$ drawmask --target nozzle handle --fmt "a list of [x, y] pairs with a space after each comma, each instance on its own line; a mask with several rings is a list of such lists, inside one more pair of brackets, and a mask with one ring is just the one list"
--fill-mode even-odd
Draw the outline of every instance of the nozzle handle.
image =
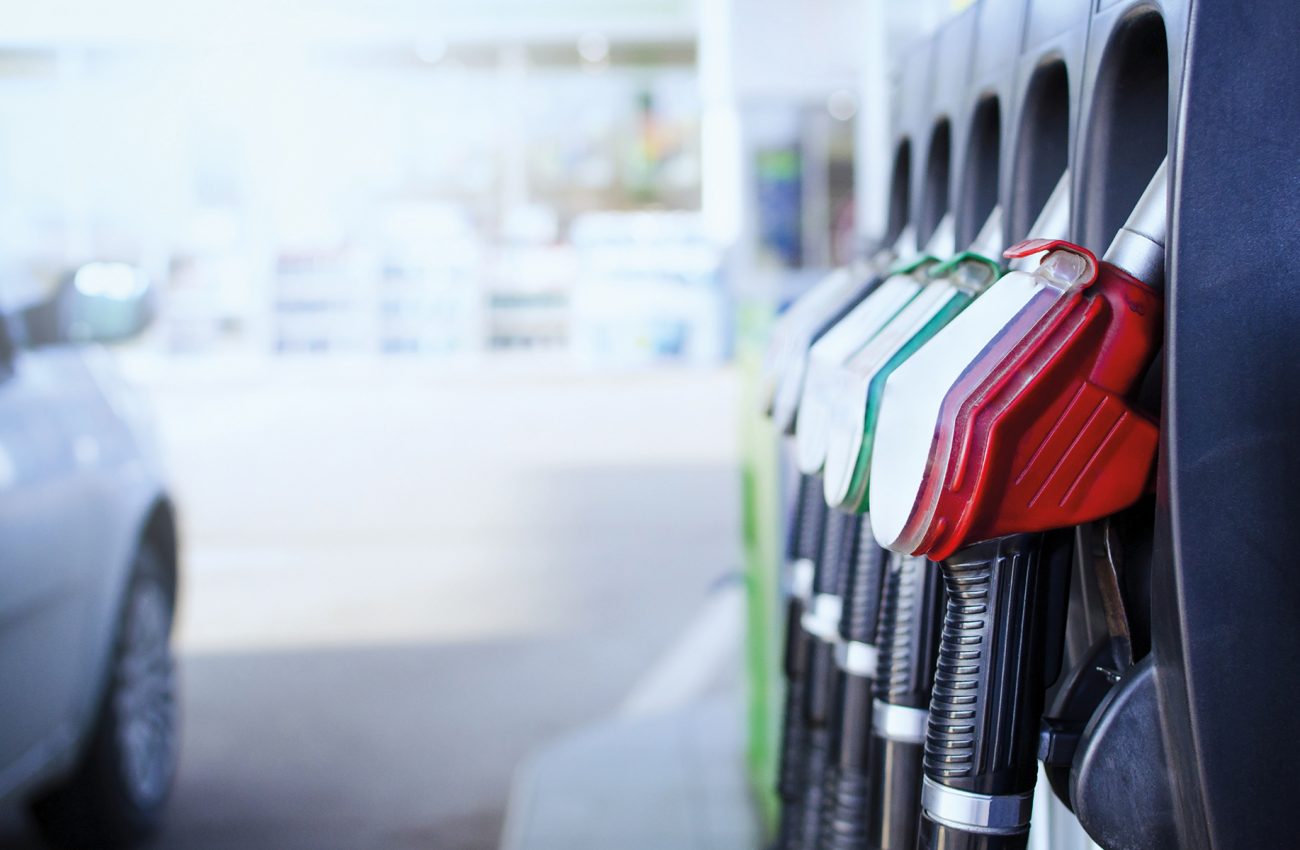
[[[814, 498], [822, 501], [824, 521], [824, 528], [821, 552], [818, 559], [814, 581], [814, 594], [834, 595], [842, 599], [858, 534], [858, 515], [826, 507], [819, 480]], [[839, 626], [837, 618], [834, 625]]]
[[923, 709], [928, 703], [934, 672], [934, 659], [938, 641], [938, 615], [942, 592], [939, 575], [931, 563], [922, 557], [891, 553], [884, 581], [877, 640], [879, 663], [875, 693], [875, 699], [889, 704]]
[[793, 555], [795, 559], [806, 559], [816, 562], [822, 549], [827, 508], [822, 492], [823, 485], [817, 477], [805, 474], [800, 476], [798, 502], [792, 537], [794, 544]]
[[939, 571], [925, 558], [892, 554], [889, 561], [883, 591], [877, 641], [879, 660], [874, 688], [873, 733], [869, 758], [871, 784], [867, 816], [869, 846], [883, 850], [909, 850], [915, 847], [919, 820], [925, 714], [932, 685], [943, 591]]
[[[1059, 629], [1068, 593], [1068, 549], [1057, 535], [1023, 534], [989, 540], [969, 547], [942, 562], [947, 601], [925, 745], [922, 834], [1002, 834], [1008, 841], [1000, 846], [1022, 846], [1028, 829], [1037, 765], [1037, 743], [1050, 657], [1059, 657], [1063, 631]], [[922, 846], [959, 846], [950, 840], [923, 842]]]
[[848, 588], [840, 631], [844, 641], [875, 644], [877, 623], [880, 609], [883, 576], [889, 553], [875, 541], [870, 525], [869, 515], [862, 514], [860, 523], [857, 550]]

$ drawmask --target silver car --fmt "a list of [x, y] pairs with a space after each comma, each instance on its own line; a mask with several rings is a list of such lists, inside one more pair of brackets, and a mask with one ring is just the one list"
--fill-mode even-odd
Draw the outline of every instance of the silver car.
[[177, 763], [177, 703], [171, 632], [178, 584], [177, 525], [145, 418], [96, 343], [126, 338], [142, 329], [151, 314], [148, 284], [136, 269], [122, 264], [94, 263], [69, 276], [48, 299], [25, 305], [0, 280], [0, 295], [5, 295], [0, 332], [0, 802], [24, 801], [43, 831], [63, 847], [129, 848], [154, 831], [167, 799]]

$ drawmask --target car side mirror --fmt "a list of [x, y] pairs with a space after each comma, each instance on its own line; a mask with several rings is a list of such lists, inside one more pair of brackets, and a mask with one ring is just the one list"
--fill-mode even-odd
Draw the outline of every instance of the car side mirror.
[[29, 347], [64, 344], [121, 342], [138, 335], [148, 327], [155, 315], [155, 294], [147, 275], [140, 269], [129, 264], [114, 262], [92, 262], [78, 268], [62, 281], [50, 299], [29, 308], [23, 314], [24, 343]]

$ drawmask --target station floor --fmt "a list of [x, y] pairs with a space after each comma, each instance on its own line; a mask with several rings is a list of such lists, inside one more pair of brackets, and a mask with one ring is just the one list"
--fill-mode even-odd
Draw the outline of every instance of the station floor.
[[[167, 823], [156, 845], [160, 850], [493, 850], [501, 838], [508, 798], [521, 764], [561, 780], [568, 768], [536, 757], [572, 740], [580, 775], [606, 772], [598, 788], [634, 781], [622, 759], [582, 764], [585, 745], [631, 723], [648, 723], [679, 743], [716, 726], [700, 746], [721, 760], [719, 794], [735, 795], [739, 760], [721, 751], [739, 732], [741, 712], [718, 707], [736, 694], [734, 576], [739, 569], [736, 377], [728, 370], [585, 375], [506, 368], [459, 374], [370, 368], [216, 368], [170, 364], [144, 372], [184, 515], [187, 569], [179, 628], [185, 717], [181, 768]], [[32, 850], [40, 846], [12, 812], [0, 815], [0, 850]], [[718, 842], [737, 840], [741, 824], [717, 826]], [[680, 713], [701, 700], [713, 707], [700, 716]]]
[[501, 850], [600, 850], [615, 847], [632, 850], [759, 850], [762, 840], [741, 765], [742, 741], [738, 700], [729, 696], [715, 696], [671, 711], [642, 717], [617, 717], [567, 736], [535, 754], [517, 774]]

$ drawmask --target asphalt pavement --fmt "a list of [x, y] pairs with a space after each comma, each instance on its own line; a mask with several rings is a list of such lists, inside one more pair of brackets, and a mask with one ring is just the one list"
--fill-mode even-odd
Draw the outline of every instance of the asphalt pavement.
[[[363, 364], [352, 369], [158, 370], [149, 381], [184, 514], [187, 568], [180, 627], [185, 723], [181, 771], [165, 829], [156, 846], [169, 850], [346, 850], [416, 848], [495, 849], [514, 768], [540, 745], [616, 713], [707, 603], [711, 589], [739, 569], [736, 381], [730, 370], [585, 376], [507, 368], [463, 373], [378, 369]], [[10, 820], [0, 831], [0, 850], [26, 850], [40, 845]]]

